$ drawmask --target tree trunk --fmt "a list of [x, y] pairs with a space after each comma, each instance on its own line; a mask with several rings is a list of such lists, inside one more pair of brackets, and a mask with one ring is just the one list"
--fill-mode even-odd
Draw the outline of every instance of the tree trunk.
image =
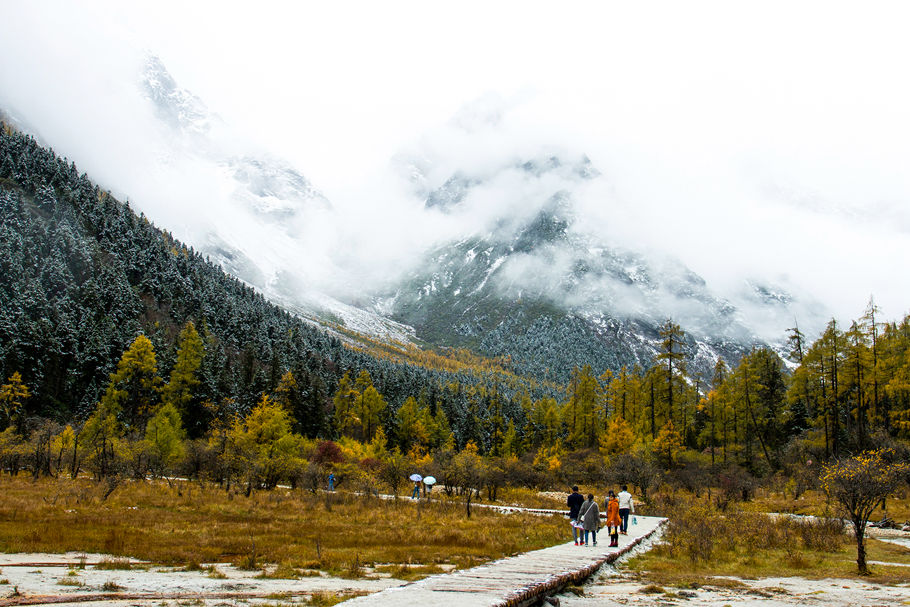
[[854, 529], [857, 545], [857, 557], [858, 573], [861, 575], [870, 575], [866, 562], [866, 552], [864, 542], [864, 521], [860, 521], [854, 520]]
[[752, 409], [750, 395], [748, 377], [747, 375], [745, 383], [745, 400], [748, 412], [752, 421], [752, 424], [758, 439], [766, 460], [772, 469], [776, 469], [775, 462], [772, 461], [767, 450], [763, 436], [763, 432], [759, 429], [756, 418]]

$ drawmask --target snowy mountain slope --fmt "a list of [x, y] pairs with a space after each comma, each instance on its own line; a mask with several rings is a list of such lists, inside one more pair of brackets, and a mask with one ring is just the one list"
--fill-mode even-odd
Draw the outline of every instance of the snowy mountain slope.
[[[477, 215], [481, 229], [467, 237], [440, 244], [424, 256], [423, 263], [402, 282], [374, 299], [374, 307], [415, 328], [419, 337], [434, 343], [455, 343], [491, 356], [509, 355], [521, 371], [564, 381], [573, 366], [589, 363], [600, 369], [651, 363], [659, 347], [658, 327], [669, 318], [679, 323], [687, 334], [687, 349], [693, 369], [708, 378], [718, 357], [734, 360], [763, 340], [743, 322], [742, 314], [733, 303], [714, 294], [705, 280], [675, 259], [613, 246], [585, 224], [588, 219], [577, 197], [584, 195], [585, 184], [603, 177], [586, 156], [546, 153], [520, 158], [505, 158], [499, 167], [485, 166], [480, 174], [459, 168], [436, 188], [430, 188], [432, 163], [424, 154], [417, 159], [397, 158], [416, 196], [424, 196], [426, 208], [457, 220]], [[772, 316], [786, 314], [793, 297], [758, 282], [745, 282], [743, 292]], [[488, 212], [491, 206], [509, 211], [501, 214]]]
[[307, 280], [307, 266], [319, 265], [333, 272], [332, 262], [306, 246], [314, 232], [329, 227], [332, 206], [326, 197], [301, 173], [285, 161], [257, 151], [231, 133], [222, 120], [212, 113], [201, 99], [177, 84], [160, 59], [149, 55], [140, 79], [140, 89], [172, 145], [162, 163], [177, 164], [189, 160], [206, 171], [221, 201], [218, 214], [208, 218], [194, 244], [227, 271], [263, 292], [269, 299], [298, 314], [323, 324], [343, 326], [350, 331], [406, 343], [413, 339], [413, 329], [369, 311], [358, 309], [314, 288]]
[[203, 100], [179, 86], [159, 59], [149, 56], [135, 82], [140, 107], [153, 127], [144, 140], [144, 155], [123, 166], [143, 175], [124, 186], [154, 220], [286, 309], [319, 323], [387, 340], [468, 347], [488, 356], [510, 356], [517, 371], [563, 381], [576, 365], [591, 364], [598, 370], [651, 362], [658, 344], [658, 327], [669, 318], [683, 326], [693, 367], [707, 376], [719, 355], [732, 361], [770, 333], [756, 327], [754, 319], [778, 328], [799, 299], [765, 279], [745, 276], [736, 298], [724, 294], [678, 259], [635, 245], [634, 234], [619, 241], [610, 230], [612, 214], [619, 212], [608, 171], [597, 166], [582, 150], [533, 140], [514, 145], [508, 132], [501, 132], [504, 115], [494, 106], [459, 113], [443, 138], [396, 155], [392, 164], [401, 177], [394, 191], [380, 192], [376, 199], [403, 196], [405, 214], [385, 217], [385, 206], [357, 201], [374, 212], [362, 226], [345, 226], [349, 218], [295, 167], [249, 143], [207, 107]]

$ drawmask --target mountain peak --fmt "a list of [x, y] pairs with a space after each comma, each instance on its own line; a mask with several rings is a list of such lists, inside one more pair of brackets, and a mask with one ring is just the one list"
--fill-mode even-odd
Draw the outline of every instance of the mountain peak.
[[195, 134], [206, 134], [210, 131], [213, 118], [203, 101], [187, 90], [178, 86], [175, 80], [160, 59], [154, 55], [148, 55], [141, 77], [142, 87], [145, 97], [151, 101], [159, 118], [174, 129]]

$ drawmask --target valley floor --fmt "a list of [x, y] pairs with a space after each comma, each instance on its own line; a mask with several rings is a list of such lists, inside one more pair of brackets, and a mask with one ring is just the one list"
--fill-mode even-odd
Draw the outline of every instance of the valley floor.
[[[635, 572], [623, 569], [622, 565], [632, 554], [620, 560], [616, 566], [605, 566], [584, 585], [582, 594], [565, 592], [559, 596], [560, 607], [605, 607], [619, 605], [639, 607], [667, 607], [675, 605], [690, 607], [727, 607], [733, 605], [768, 607], [803, 605], [825, 607], [841, 607], [910, 605], [910, 564], [900, 563], [869, 561], [869, 565], [875, 570], [875, 565], [907, 567], [907, 575], [904, 581], [892, 585], [867, 582], [857, 578], [838, 579], [834, 578], [812, 579], [795, 576], [764, 577], [751, 579], [729, 576], [708, 577], [700, 587], [687, 588], [663, 587], [648, 579], [648, 572]], [[910, 532], [895, 530], [869, 528], [867, 536], [910, 549]], [[649, 549], [653, 543], [647, 542], [634, 552], [638, 554]]]
[[680, 605], [695, 607], [721, 607], [731, 605], [770, 607], [800, 605], [814, 605], [830, 607], [882, 606], [910, 604], [910, 583], [893, 586], [875, 585], [852, 579], [830, 579], [814, 580], [796, 577], [765, 578], [754, 580], [731, 578], [714, 578], [716, 584], [691, 590], [665, 589], [613, 572], [605, 572], [585, 586], [583, 597], [567, 593], [559, 596], [561, 607], [603, 607], [619, 605], [642, 607]]
[[133, 560], [129, 569], [99, 569], [96, 564], [106, 562], [124, 563], [103, 555], [74, 553], [60, 554], [0, 554], [0, 605], [41, 604], [81, 604], [102, 603], [107, 606], [123, 604], [136, 605], [189, 604], [247, 605], [261, 602], [310, 601], [314, 604], [330, 604], [340, 599], [375, 592], [405, 583], [386, 574], [366, 571], [368, 577], [353, 579], [326, 576], [313, 571], [313, 576], [299, 579], [272, 579], [262, 576], [262, 571], [243, 571], [229, 564], [210, 565], [200, 570], [188, 571], [178, 568], [146, 565]]

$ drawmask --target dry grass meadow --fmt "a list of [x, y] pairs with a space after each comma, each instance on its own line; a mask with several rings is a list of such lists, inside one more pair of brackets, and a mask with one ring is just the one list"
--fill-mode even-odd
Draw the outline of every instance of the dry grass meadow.
[[[815, 520], [768, 516], [766, 512], [758, 511], [755, 503], [739, 504], [722, 512], [705, 499], [673, 499], [668, 526], [662, 542], [648, 552], [628, 561], [627, 567], [655, 583], [683, 587], [693, 587], [717, 576], [732, 576], [749, 579], [780, 576], [799, 576], [809, 578], [857, 578], [856, 545], [851, 531], [840, 519], [824, 518]], [[861, 578], [867, 581], [882, 584], [905, 583], [910, 580], [910, 568], [900, 565], [910, 565], [910, 549], [866, 537], [867, 560], [898, 564], [896, 566], [871, 564], [872, 576]], [[821, 505], [816, 503], [810, 510], [814, 514]]]
[[279, 565], [286, 570], [315, 569], [356, 576], [364, 565], [424, 564], [426, 574], [442, 563], [465, 567], [520, 552], [546, 547], [567, 539], [566, 522], [562, 516], [506, 515], [485, 509], [475, 509], [467, 519], [462, 502], [414, 504], [410, 499], [386, 500], [343, 493], [315, 494], [295, 489], [253, 493], [250, 497], [195, 483], [124, 482], [104, 500], [107, 486], [85, 479], [33, 479], [21, 476], [0, 478], [0, 552], [96, 552], [165, 564], [195, 566], [200, 563], [227, 562], [254, 569], [266, 563]]

